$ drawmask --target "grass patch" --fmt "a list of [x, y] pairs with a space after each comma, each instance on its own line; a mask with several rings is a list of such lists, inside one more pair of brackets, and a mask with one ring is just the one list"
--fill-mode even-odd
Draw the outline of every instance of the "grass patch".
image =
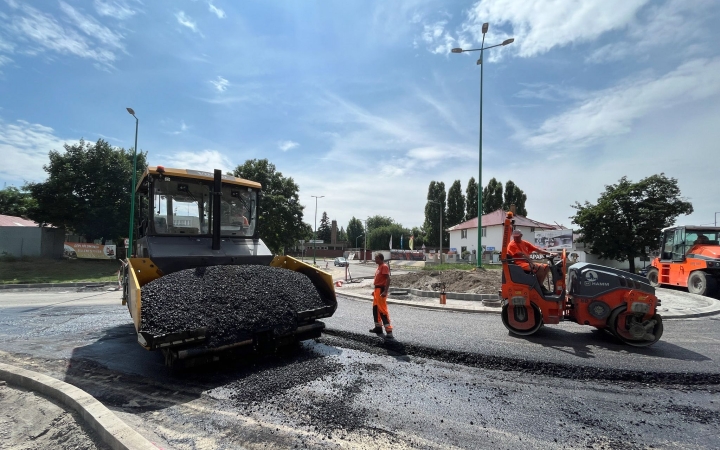
[[117, 272], [120, 266], [120, 262], [115, 260], [85, 260], [81, 259], [63, 260], [23, 257], [25, 258], [0, 258], [0, 284], [23, 284], [77, 282], [104, 282], [117, 280]]

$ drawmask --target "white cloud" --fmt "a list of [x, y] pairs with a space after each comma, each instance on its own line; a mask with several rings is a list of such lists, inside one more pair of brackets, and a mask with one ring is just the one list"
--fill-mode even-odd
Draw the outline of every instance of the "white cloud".
[[102, 16], [107, 16], [122, 20], [129, 18], [136, 14], [136, 11], [127, 6], [126, 2], [120, 1], [105, 2], [100, 0], [95, 0], [94, 5], [97, 12]]
[[0, 121], [0, 152], [4, 162], [0, 166], [0, 177], [20, 185], [25, 181], [41, 181], [47, 178], [47, 173], [41, 168], [49, 162], [48, 154], [52, 149], [64, 153], [64, 143], [72, 144], [78, 141], [64, 140], [56, 136], [52, 128], [38, 124], [33, 124], [20, 120], [10, 124]]
[[175, 153], [165, 154], [159, 154], [156, 158], [151, 152], [149, 164], [154, 165], [161, 164], [167, 167], [182, 168], [188, 168], [212, 172], [215, 169], [220, 169], [225, 173], [234, 169], [235, 165], [224, 155], [216, 150], [206, 150], [208, 149], [197, 152], [193, 151], [183, 151]]
[[188, 28], [194, 32], [198, 33], [199, 31], [195, 22], [190, 18], [186, 15], [184, 11], [179, 11], [175, 16], [179, 24]]
[[448, 33], [444, 29], [447, 24], [447, 21], [443, 20], [430, 24], [424, 24], [421, 39], [428, 44], [428, 49], [431, 53], [438, 54], [447, 54], [454, 47], [455, 39]]
[[[663, 3], [657, 2], [651, 4], [639, 12], [637, 19], [629, 22], [627, 28], [627, 33], [617, 37], [626, 40], [613, 42], [596, 49], [586, 58], [586, 62], [597, 63], [616, 61], [635, 55], [646, 57], [649, 51], [656, 49], [681, 48], [684, 55], [692, 54], [706, 50], [694, 45], [695, 42], [706, 41], [705, 30], [702, 24], [709, 16], [709, 10], [717, 4], [711, 0], [698, 0], [691, 2], [683, 0], [669, 0]], [[673, 33], [669, 40], [669, 33], [673, 30], [683, 30], [679, 33]]]
[[211, 80], [210, 82], [215, 88], [218, 92], [225, 92], [230, 83], [229, 84], [228, 80], [220, 76], [218, 76], [215, 80]]
[[8, 64], [13, 61], [12, 59], [4, 55], [0, 55], [0, 67], [2, 67], [4, 65]]
[[217, 17], [221, 19], [226, 17], [226, 16], [225, 12], [221, 9], [217, 7], [210, 2], [208, 4], [210, 12], [214, 13]]
[[278, 143], [278, 147], [281, 151], [285, 152], [289, 150], [293, 149], [299, 146], [299, 143], [290, 140], [286, 140], [284, 141], [279, 141]]
[[[512, 27], [512, 35], [517, 40], [513, 45], [521, 57], [529, 57], [544, 53], [555, 47], [561, 47], [577, 43], [592, 41], [608, 31], [625, 28], [635, 17], [637, 13], [650, 0], [526, 0], [521, 2], [514, 0], [481, 0], [470, 9], [467, 20], [463, 25], [463, 29], [473, 35], [476, 42], [480, 42], [482, 36], [481, 29], [483, 23], [489, 22], [491, 28], [509, 23]], [[502, 41], [505, 37], [499, 37], [498, 42]], [[499, 36], [493, 31], [494, 38]]]
[[[82, 15], [66, 3], [61, 2], [60, 7], [73, 22], [63, 26], [54, 17], [25, 4], [9, 4], [14, 8], [13, 13], [4, 18], [7, 22], [6, 27], [16, 38], [16, 42], [11, 44], [14, 48], [14, 52], [34, 55], [48, 50], [63, 54], [70, 54], [94, 60], [104, 65], [110, 65], [116, 58], [115, 51], [123, 51], [122, 35], [100, 24], [90, 16]], [[2, 44], [0, 50], [7, 50], [8, 45]], [[87, 37], [82, 36], [78, 31], [85, 33]]]
[[684, 64], [666, 75], [656, 78], [648, 77], [624, 82], [614, 87], [593, 93], [572, 109], [546, 120], [535, 134], [527, 139], [526, 144], [532, 147], [564, 146], [571, 147], [588, 145], [606, 137], [629, 133], [634, 122], [652, 112], [703, 99], [720, 94], [720, 58], [713, 59], [697, 59]]
[[115, 48], [122, 49], [122, 35], [119, 34], [112, 31], [106, 27], [98, 23], [95, 19], [90, 16], [84, 15], [80, 13], [71, 6], [66, 3], [61, 1], [60, 4], [61, 9], [68, 15], [79, 29], [89, 36], [97, 39], [103, 43]]

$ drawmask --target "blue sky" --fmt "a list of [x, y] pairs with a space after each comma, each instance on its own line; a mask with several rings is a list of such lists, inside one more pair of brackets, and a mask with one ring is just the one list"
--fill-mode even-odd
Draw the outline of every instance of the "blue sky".
[[0, 187], [45, 179], [47, 152], [82, 138], [93, 142], [100, 138], [127, 149], [133, 146], [135, 120], [124, 109], [132, 106], [140, 120], [138, 147], [149, 153], [149, 163], [172, 167], [231, 170], [248, 159], [266, 158], [299, 184], [306, 222], [313, 224], [316, 194], [326, 196], [318, 201], [318, 216], [324, 211], [344, 227], [352, 216], [363, 218], [377, 214], [389, 216], [407, 227], [422, 225], [429, 181], [443, 181], [447, 188], [458, 178], [464, 190], [470, 177], [478, 177], [479, 54], [450, 54], [451, 47], [478, 48], [482, 22], [490, 22], [486, 46], [514, 37], [515, 43], [488, 51], [485, 56], [483, 114], [483, 185], [493, 176], [503, 182], [511, 179], [526, 192], [529, 218], [569, 226], [574, 201], [595, 201], [605, 186], [626, 175], [634, 181], [661, 172], [678, 179], [681, 191], [694, 204], [695, 214], [678, 219], [679, 224], [712, 224], [720, 205], [717, 177], [720, 134], [720, 43], [720, 4], [712, 0], [646, 0], [318, 1], [88, 0], [0, 1]]

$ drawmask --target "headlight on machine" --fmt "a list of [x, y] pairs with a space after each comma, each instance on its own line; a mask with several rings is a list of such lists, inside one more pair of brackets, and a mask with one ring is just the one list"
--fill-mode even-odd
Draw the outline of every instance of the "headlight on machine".
[[646, 303], [639, 302], [635, 302], [631, 304], [630, 309], [632, 312], [646, 314], [648, 313], [650, 309], [650, 305]]
[[513, 306], [524, 306], [526, 302], [526, 301], [525, 297], [520, 296], [516, 296], [511, 298], [511, 302]]

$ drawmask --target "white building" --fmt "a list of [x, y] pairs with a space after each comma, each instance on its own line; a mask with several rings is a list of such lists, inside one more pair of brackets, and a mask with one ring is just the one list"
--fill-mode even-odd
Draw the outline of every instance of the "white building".
[[[484, 249], [484, 260], [490, 260], [492, 252], [501, 250], [503, 234], [503, 229], [506, 212], [500, 209], [491, 213], [482, 216], [482, 245]], [[450, 250], [462, 255], [465, 250], [471, 253], [477, 249], [478, 234], [478, 219], [474, 218], [447, 229], [450, 236]], [[515, 214], [515, 227], [523, 232], [523, 239], [533, 242], [535, 231], [551, 230], [558, 229], [558, 227], [532, 220]]]

